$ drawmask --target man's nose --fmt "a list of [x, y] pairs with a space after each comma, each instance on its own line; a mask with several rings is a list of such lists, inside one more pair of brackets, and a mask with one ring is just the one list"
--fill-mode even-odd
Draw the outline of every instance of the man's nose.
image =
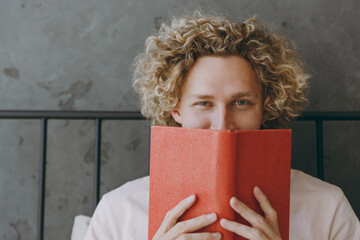
[[222, 107], [220, 108], [219, 108], [215, 111], [214, 112], [213, 118], [212, 125], [211, 129], [218, 130], [234, 130], [235, 125], [233, 124], [233, 120], [231, 114], [227, 108], [226, 107]]

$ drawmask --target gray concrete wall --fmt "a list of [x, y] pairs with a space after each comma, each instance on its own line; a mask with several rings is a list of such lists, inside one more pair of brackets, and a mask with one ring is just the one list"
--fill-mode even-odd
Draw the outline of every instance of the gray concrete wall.
[[[302, 1], [290, 0], [245, 0], [200, 1], [174, 0], [167, 1], [79, 0], [0, 0], [0, 109], [55, 110], [138, 110], [136, 97], [131, 88], [132, 59], [143, 49], [145, 38], [171, 16], [190, 13], [197, 9], [210, 10], [240, 19], [256, 14], [259, 19], [270, 22], [295, 41], [312, 77], [309, 111], [360, 111], [360, 66], [359, 51], [360, 33], [358, 25], [360, 21], [360, 2], [356, 0], [337, 1], [333, 0]], [[46, 198], [45, 239], [69, 239], [74, 215], [92, 213], [91, 189], [93, 170], [92, 160], [93, 134], [93, 121], [65, 121], [49, 121], [49, 143]], [[39, 138], [39, 122], [34, 120], [20, 121], [0, 120], [0, 239], [36, 239], [36, 226]], [[131, 179], [146, 175], [148, 171], [148, 125], [140, 121], [131, 122], [107, 121], [103, 124], [104, 133], [102, 147], [102, 194]], [[360, 193], [357, 189], [360, 183], [359, 144], [360, 126], [358, 122], [333, 122], [325, 124], [325, 180], [342, 187], [359, 217], [360, 213]], [[294, 133], [293, 166], [314, 175], [316, 171], [314, 124], [301, 122], [293, 125]]]

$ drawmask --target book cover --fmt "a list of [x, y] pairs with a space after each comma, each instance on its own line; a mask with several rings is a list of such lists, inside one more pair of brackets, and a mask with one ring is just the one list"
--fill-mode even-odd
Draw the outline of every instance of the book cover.
[[150, 173], [149, 224], [148, 232], [149, 240], [153, 237], [160, 226], [167, 212], [179, 203], [183, 199], [195, 193], [198, 201], [178, 220], [181, 221], [209, 213], [214, 212], [218, 214], [218, 220], [213, 224], [198, 231], [221, 232], [223, 239], [245, 239], [222, 228], [219, 222], [221, 218], [225, 218], [249, 225], [246, 221], [230, 207], [229, 200], [234, 196], [258, 213], [263, 215], [262, 211], [253, 194], [253, 186], [258, 186], [265, 194], [274, 208], [277, 212], [280, 231], [283, 239], [288, 239], [289, 233], [290, 176], [291, 154], [291, 130], [243, 130], [235, 131], [196, 129], [190, 129], [174, 127], [153, 126], [151, 130]]

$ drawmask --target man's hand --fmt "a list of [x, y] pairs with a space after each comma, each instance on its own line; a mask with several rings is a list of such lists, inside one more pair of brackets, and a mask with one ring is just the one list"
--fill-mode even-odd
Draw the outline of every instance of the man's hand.
[[258, 214], [251, 209], [243, 203], [234, 197], [230, 199], [230, 204], [232, 208], [251, 224], [251, 227], [232, 221], [221, 219], [220, 223], [222, 227], [241, 236], [251, 240], [281, 240], [281, 237], [278, 225], [277, 213], [273, 208], [265, 195], [258, 187], [255, 187], [253, 191], [255, 197], [259, 203], [261, 208], [266, 216], [264, 217]]
[[221, 239], [221, 233], [211, 233], [207, 232], [197, 233], [192, 233], [195, 231], [209, 225], [213, 223], [217, 220], [217, 215], [214, 213], [202, 215], [198, 217], [188, 220], [180, 222], [177, 222], [179, 218], [183, 215], [185, 211], [191, 207], [195, 202], [196, 198], [195, 195], [191, 195], [191, 196], [183, 200], [177, 205], [172, 209], [168, 211], [160, 227], [154, 236], [152, 240], [184, 240], [188, 239], [195, 240], [216, 240]]

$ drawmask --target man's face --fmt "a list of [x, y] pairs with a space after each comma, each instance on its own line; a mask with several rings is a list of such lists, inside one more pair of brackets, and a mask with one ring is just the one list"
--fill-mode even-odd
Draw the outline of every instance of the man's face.
[[182, 92], [179, 104], [177, 108], [171, 112], [173, 118], [185, 128], [194, 128], [224, 130], [254, 130], [259, 129], [262, 122], [263, 108], [262, 91], [257, 81], [256, 75], [248, 61], [241, 57], [237, 56], [224, 57], [210, 56], [199, 57], [194, 66], [189, 72], [182, 88]]

